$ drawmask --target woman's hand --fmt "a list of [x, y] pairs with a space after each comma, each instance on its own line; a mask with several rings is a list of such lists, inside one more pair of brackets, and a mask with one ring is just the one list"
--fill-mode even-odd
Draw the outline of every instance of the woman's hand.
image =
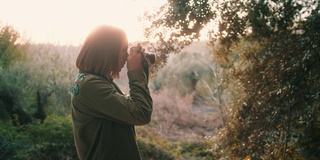
[[128, 71], [137, 70], [143, 70], [142, 64], [142, 60], [141, 53], [144, 55], [145, 50], [139, 45], [135, 46], [130, 48], [127, 60], [127, 69]]
[[127, 62], [127, 69], [128, 71], [135, 70], [143, 70], [142, 62], [142, 58], [141, 56], [143, 55], [145, 59], [146, 59], [148, 63], [148, 67], [150, 67], [152, 64], [146, 55], [148, 55], [145, 53], [145, 49], [144, 49], [138, 44], [137, 46], [131, 47], [128, 55]]

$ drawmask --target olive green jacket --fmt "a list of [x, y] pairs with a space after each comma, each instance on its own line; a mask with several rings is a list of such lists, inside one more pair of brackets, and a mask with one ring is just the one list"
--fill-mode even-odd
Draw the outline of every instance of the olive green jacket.
[[125, 96], [111, 79], [87, 73], [80, 71], [73, 87], [72, 104], [72, 116], [74, 131], [74, 138], [78, 155], [81, 160], [137, 160], [141, 159], [136, 141], [134, 125], [144, 125], [150, 122], [152, 110], [152, 99], [149, 91], [145, 74], [141, 71], [129, 71], [128, 73], [130, 92], [130, 96]]

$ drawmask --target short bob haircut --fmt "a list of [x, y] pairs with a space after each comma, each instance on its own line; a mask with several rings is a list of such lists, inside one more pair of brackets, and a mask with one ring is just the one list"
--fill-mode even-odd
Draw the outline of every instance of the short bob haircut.
[[114, 78], [119, 78], [119, 73], [121, 69], [118, 64], [119, 54], [122, 46], [121, 46], [124, 40], [127, 40], [127, 37], [124, 31], [118, 28], [112, 26], [106, 25], [102, 25], [93, 30], [88, 36], [84, 42], [81, 48], [76, 61], [76, 67], [80, 70], [101, 76], [105, 77]]

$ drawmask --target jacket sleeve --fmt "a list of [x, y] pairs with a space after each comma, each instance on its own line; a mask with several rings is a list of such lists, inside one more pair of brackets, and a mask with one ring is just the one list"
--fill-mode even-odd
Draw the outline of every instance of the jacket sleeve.
[[87, 77], [86, 83], [83, 83], [80, 88], [80, 93], [78, 98], [80, 98], [83, 104], [78, 106], [84, 107], [81, 110], [92, 116], [120, 122], [127, 124], [138, 125], [142, 125], [147, 124], [151, 121], [152, 107], [152, 98], [151, 98], [147, 83], [147, 80], [143, 72], [137, 71], [129, 71], [128, 73], [130, 92], [130, 96], [126, 96], [118, 93], [107, 80], [102, 80], [100, 77], [96, 76]]

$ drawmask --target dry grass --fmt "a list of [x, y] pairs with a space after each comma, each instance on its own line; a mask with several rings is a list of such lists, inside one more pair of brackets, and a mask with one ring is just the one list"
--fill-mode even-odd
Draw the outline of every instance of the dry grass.
[[215, 134], [215, 129], [221, 126], [220, 116], [218, 111], [214, 107], [210, 106], [193, 106], [192, 104], [194, 97], [194, 93], [189, 94], [183, 97], [176, 91], [171, 89], [166, 89], [152, 94], [154, 105], [154, 109], [151, 123], [147, 127], [154, 133], [161, 136], [174, 140], [183, 140], [197, 138], [202, 138], [206, 136]]

